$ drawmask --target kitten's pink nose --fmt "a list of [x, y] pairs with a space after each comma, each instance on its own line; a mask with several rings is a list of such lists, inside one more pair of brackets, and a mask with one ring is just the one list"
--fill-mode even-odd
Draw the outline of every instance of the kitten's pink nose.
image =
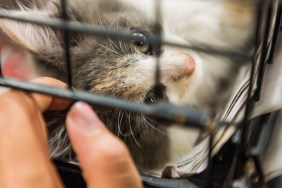
[[190, 56], [187, 56], [185, 60], [186, 62], [186, 71], [190, 76], [194, 71], [195, 67], [195, 63], [194, 59]]

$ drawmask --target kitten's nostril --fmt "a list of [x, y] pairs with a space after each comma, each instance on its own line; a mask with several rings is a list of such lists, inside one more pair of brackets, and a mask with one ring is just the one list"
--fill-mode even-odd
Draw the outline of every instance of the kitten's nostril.
[[192, 74], [193, 73], [195, 68], [195, 64], [194, 60], [191, 56], [187, 56], [185, 60], [186, 64], [186, 68], [187, 66], [186, 70], [188, 74]]

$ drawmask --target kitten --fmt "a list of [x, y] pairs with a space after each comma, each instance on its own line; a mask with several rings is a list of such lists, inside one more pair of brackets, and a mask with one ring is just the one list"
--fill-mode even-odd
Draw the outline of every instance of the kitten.
[[[147, 37], [154, 32], [154, 27], [156, 20], [154, 8], [155, 1], [149, 0], [68, 0], [68, 11], [70, 20], [99, 25], [106, 31], [110, 29], [117, 31], [125, 30], [144, 39], [144, 42], [119, 39], [101, 38], [74, 32], [70, 33], [74, 87], [95, 93], [117, 97], [131, 101], [152, 104], [160, 100], [165, 100], [178, 105], [188, 105], [219, 114], [228, 98], [240, 72], [245, 62], [241, 59], [208, 54], [191, 50], [168, 46], [163, 46], [161, 50], [156, 48], [147, 41]], [[251, 50], [254, 19], [252, 3], [238, 0], [223, 0], [203, 1], [163, 0], [161, 7], [162, 18], [160, 22], [163, 32], [164, 39], [182, 44], [197, 45], [239, 52], [247, 52]], [[168, 162], [176, 161], [188, 152], [193, 146], [199, 134], [195, 130], [185, 129], [168, 128], [142, 114], [137, 114], [119, 109], [97, 106], [92, 106], [108, 128], [126, 143], [139, 169], [142, 170], [162, 168]], [[0, 22], [1, 34], [8, 38], [12, 43], [29, 51], [36, 61], [37, 68], [42, 76], [51, 76], [66, 82], [66, 72], [64, 62], [64, 52], [61, 32], [55, 29], [23, 23], [19, 23], [2, 19]], [[72, 150], [64, 126], [65, 112], [50, 112], [46, 114], [46, 118], [49, 132], [49, 140], [52, 156], [68, 160], [75, 160], [75, 155]], [[40, 9], [34, 7], [30, 9], [24, 8], [13, 13], [27, 17], [48, 18], [59, 18], [61, 9], [59, 0], [52, 0]], [[158, 55], [160, 61], [161, 83], [160, 87], [164, 95], [159, 98], [155, 92], [156, 59]]]

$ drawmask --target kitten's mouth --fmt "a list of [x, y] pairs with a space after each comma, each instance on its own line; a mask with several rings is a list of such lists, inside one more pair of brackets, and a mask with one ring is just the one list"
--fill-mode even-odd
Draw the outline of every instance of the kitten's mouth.
[[157, 85], [153, 87], [148, 91], [144, 99], [144, 103], [147, 104], [151, 105], [152, 104], [162, 101], [168, 101], [168, 99], [166, 93], [166, 89], [164, 85], [160, 84], [161, 85]]

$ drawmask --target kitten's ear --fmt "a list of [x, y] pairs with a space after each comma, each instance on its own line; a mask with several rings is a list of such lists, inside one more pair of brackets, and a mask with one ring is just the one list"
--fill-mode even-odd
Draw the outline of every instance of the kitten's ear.
[[[39, 54], [43, 52], [48, 54], [54, 52], [59, 53], [58, 48], [61, 48], [62, 44], [61, 37], [61, 32], [59, 30], [55, 30], [48, 27], [40, 26], [32, 24], [20, 22], [4, 19], [0, 19], [0, 37], [8, 39], [8, 41], [15, 45], [23, 48], [35, 54]], [[62, 10], [61, 4], [61, 0], [51, 0], [46, 4], [40, 6], [43, 8], [38, 9], [35, 5], [31, 8], [21, 7], [20, 10], [6, 10], [12, 15], [16, 15], [20, 17], [29, 18], [45, 19], [48, 18], [60, 18]], [[83, 0], [79, 1], [75, 0], [67, 0], [67, 8], [69, 19], [73, 21], [77, 21], [93, 23], [93, 16], [96, 12], [97, 6], [97, 1], [89, 0]], [[78, 33], [72, 32], [70, 34], [70, 42], [75, 45], [80, 37]], [[1, 11], [6, 11], [2, 9]]]
[[[28, 23], [19, 22], [6, 19], [0, 19], [0, 38], [6, 42], [12, 43], [12, 44], [27, 50], [34, 54], [49, 53], [53, 52], [55, 50], [54, 47], [58, 48], [60, 46], [60, 42], [57, 35], [55, 31], [47, 27], [40, 26]], [[50, 12], [49, 10], [27, 9], [20, 10], [15, 10], [13, 11], [9, 10], [9, 15], [15, 15], [26, 18], [38, 18], [45, 19], [54, 16], [54, 12]], [[0, 10], [3, 11], [5, 10]]]

